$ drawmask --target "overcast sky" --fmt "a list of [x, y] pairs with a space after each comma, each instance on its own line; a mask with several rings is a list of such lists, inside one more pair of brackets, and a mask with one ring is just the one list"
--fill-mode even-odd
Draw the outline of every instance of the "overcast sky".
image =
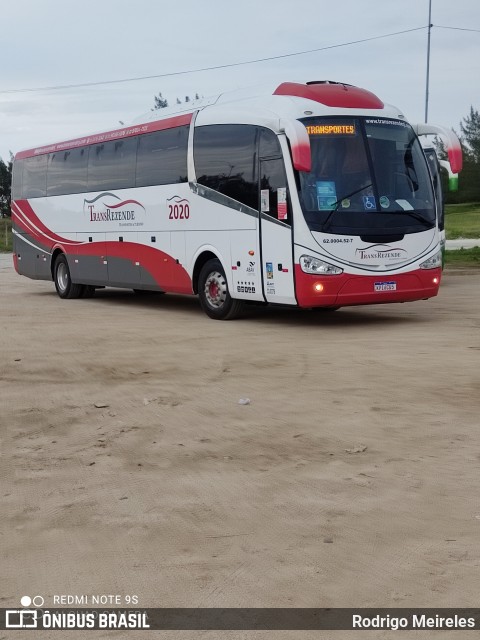
[[[0, 92], [0, 157], [6, 160], [19, 150], [120, 126], [119, 120], [127, 124], [153, 106], [154, 95], [161, 91], [171, 104], [197, 92], [205, 97], [254, 84], [329, 79], [357, 85], [373, 91], [384, 101], [398, 106], [411, 122], [424, 121], [428, 10], [428, 0], [238, 0], [181, 0], [1, 0], [2, 56]], [[469, 112], [471, 105], [480, 110], [480, 0], [432, 0], [432, 20], [429, 121], [459, 129], [459, 123]], [[129, 82], [54, 90], [44, 88], [160, 75], [289, 54], [381, 36], [408, 29], [420, 30], [331, 49], [228, 68]]]

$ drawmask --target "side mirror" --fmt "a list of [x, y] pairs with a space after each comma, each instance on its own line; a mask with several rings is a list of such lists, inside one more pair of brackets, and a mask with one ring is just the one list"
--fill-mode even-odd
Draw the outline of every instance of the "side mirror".
[[458, 174], [462, 170], [463, 162], [463, 156], [460, 143], [455, 133], [451, 130], [437, 125], [433, 125], [427, 123], [423, 123], [412, 126], [418, 136], [427, 135], [439, 135], [445, 143], [452, 174]]

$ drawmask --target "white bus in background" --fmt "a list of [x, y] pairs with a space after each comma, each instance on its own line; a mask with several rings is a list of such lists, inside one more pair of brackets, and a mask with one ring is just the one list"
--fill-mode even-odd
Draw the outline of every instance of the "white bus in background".
[[438, 216], [438, 222], [440, 238], [440, 244], [442, 252], [442, 267], [443, 269], [445, 258], [446, 239], [445, 224], [445, 199], [441, 177], [441, 169], [444, 169], [448, 175], [448, 190], [454, 192], [458, 190], [458, 174], [453, 173], [449, 160], [439, 160], [435, 146], [426, 141], [422, 141], [423, 150], [427, 159], [430, 171], [432, 176], [432, 180], [435, 196], [437, 202]]
[[438, 218], [441, 212], [435, 201], [431, 176], [417, 135], [442, 135], [453, 171], [458, 174], [462, 162], [460, 146], [453, 132], [430, 125], [409, 125], [399, 111], [364, 89], [336, 82], [313, 82], [305, 84], [286, 83], [239, 98], [226, 94], [205, 102], [184, 104], [185, 112], [156, 112], [136, 125], [19, 152], [14, 160], [12, 211], [14, 235], [14, 263], [18, 273], [31, 278], [53, 280], [60, 298], [91, 297], [96, 288], [108, 286], [163, 292], [198, 294], [202, 308], [213, 319], [228, 319], [237, 316], [246, 302], [333, 309], [343, 306], [412, 301], [436, 296], [442, 274]]

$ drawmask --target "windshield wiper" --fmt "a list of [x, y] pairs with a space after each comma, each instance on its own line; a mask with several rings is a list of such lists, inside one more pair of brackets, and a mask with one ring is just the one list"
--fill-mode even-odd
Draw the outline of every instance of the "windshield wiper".
[[328, 229], [329, 223], [332, 218], [333, 214], [338, 211], [338, 208], [342, 201], [351, 197], [372, 186], [374, 186], [370, 183], [354, 191], [347, 195], [343, 196], [332, 205], [334, 208], [331, 210], [322, 226], [324, 232]]

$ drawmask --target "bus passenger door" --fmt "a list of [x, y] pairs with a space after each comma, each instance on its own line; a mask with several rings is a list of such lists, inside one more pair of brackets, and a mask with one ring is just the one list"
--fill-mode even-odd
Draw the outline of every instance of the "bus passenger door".
[[294, 274], [292, 232], [292, 213], [288, 197], [287, 182], [283, 158], [260, 160], [260, 227], [263, 285], [266, 302], [285, 304], [296, 304], [294, 285]]

